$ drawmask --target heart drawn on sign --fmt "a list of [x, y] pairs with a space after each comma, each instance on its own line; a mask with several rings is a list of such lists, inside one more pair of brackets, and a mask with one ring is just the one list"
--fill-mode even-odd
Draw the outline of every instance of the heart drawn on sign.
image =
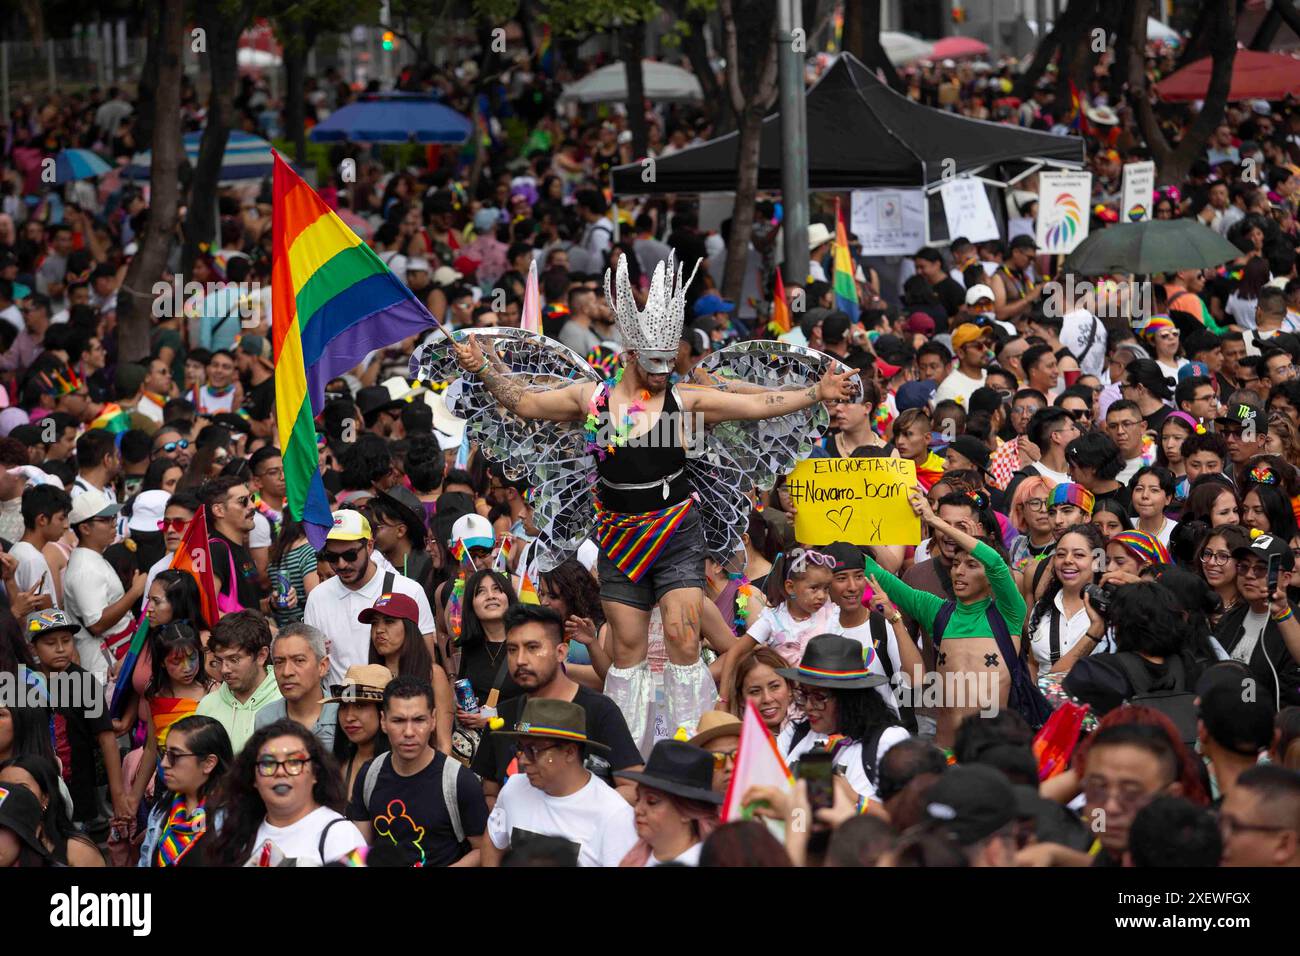
[[839, 508], [827, 511], [826, 516], [827, 520], [837, 527], [843, 532], [847, 532], [847, 526], [853, 516], [853, 506], [844, 506]]

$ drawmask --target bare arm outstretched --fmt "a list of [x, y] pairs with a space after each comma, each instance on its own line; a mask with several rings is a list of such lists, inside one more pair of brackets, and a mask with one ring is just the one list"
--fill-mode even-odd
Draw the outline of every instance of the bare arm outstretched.
[[505, 408], [521, 417], [557, 421], [579, 421], [585, 416], [587, 403], [593, 386], [587, 382], [551, 389], [529, 390], [518, 378], [507, 375], [497, 356], [490, 350], [486, 357], [475, 336], [465, 336], [462, 341], [452, 341], [461, 369], [478, 376], [493, 397]]

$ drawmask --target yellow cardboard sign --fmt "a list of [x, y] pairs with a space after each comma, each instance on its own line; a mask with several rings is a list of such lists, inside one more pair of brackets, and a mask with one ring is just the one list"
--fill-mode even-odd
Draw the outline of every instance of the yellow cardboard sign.
[[815, 546], [844, 541], [859, 545], [918, 545], [921, 539], [920, 519], [914, 514], [908, 500], [908, 493], [917, 487], [915, 463], [906, 459], [873, 457], [869, 458], [813, 458], [798, 463], [787, 481], [787, 490], [796, 509], [795, 536], [801, 544]]

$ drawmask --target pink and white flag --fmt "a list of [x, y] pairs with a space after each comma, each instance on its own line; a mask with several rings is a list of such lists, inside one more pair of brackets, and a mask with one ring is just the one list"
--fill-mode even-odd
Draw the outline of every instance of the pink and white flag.
[[541, 306], [536, 261], [535, 257], [531, 262], [527, 279], [521, 314], [521, 328], [526, 331], [540, 334], [541, 326]]
[[733, 775], [722, 808], [721, 819], [726, 822], [742, 819], [742, 799], [751, 786], [759, 785], [775, 787], [788, 793], [793, 792], [795, 780], [781, 756], [775, 740], [767, 729], [753, 703], [747, 701]]

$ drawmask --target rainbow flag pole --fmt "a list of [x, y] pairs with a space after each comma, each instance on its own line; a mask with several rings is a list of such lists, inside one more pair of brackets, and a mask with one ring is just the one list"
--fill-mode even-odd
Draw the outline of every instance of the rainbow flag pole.
[[857, 291], [854, 275], [855, 269], [848, 242], [847, 233], [839, 200], [836, 199], [836, 232], [833, 250], [833, 286], [835, 307], [848, 315], [853, 323], [858, 321], [860, 313]]
[[289, 513], [302, 522], [312, 547], [321, 548], [333, 519], [319, 470], [315, 418], [323, 406], [325, 383], [355, 367], [358, 357], [439, 325], [420, 300], [290, 167], [277, 151], [274, 159], [272, 281], [274, 375], [280, 448], [283, 453]]

